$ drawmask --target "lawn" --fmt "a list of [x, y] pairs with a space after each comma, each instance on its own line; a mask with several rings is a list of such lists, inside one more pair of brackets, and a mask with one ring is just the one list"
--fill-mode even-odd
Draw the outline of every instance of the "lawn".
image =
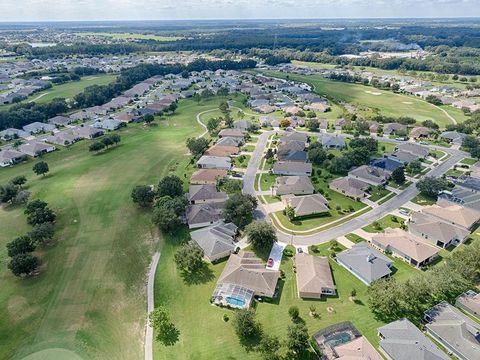
[[391, 193], [390, 191], [382, 187], [373, 187], [370, 197], [368, 197], [368, 200], [375, 202], [385, 197]]
[[359, 243], [363, 241], [367, 241], [365, 239], [353, 233], [348, 233], [350, 234], [345, 235], [346, 238], [351, 241], [355, 243]]
[[383, 115], [396, 117], [407, 116], [413, 117], [419, 122], [429, 119], [433, 120], [442, 128], [453, 122], [440, 109], [416, 97], [403, 94], [396, 94], [390, 91], [382, 90], [369, 86], [348, 83], [326, 79], [319, 75], [306, 75], [289, 74], [272, 71], [261, 71], [266, 75], [284, 78], [288, 75], [290, 80], [308, 83], [314, 87], [314, 91], [320, 95], [340, 101], [348, 102], [358, 106], [361, 114], [368, 116], [378, 111]]
[[400, 228], [402, 224], [406, 223], [405, 222], [402, 218], [392, 215], [386, 215], [386, 216], [377, 221], [378, 225], [378, 227], [374, 227], [373, 223], [366, 226], [362, 228], [364, 231], [371, 233], [379, 233], [386, 229], [387, 228]]
[[[258, 176], [261, 176], [260, 183], [260, 190], [263, 191], [267, 191], [271, 190], [271, 188], [275, 183], [276, 178], [278, 177], [277, 175], [269, 174], [261, 174]], [[258, 183], [258, 179], [256, 179], [256, 184]]]
[[[212, 306], [209, 301], [219, 275], [225, 266], [225, 262], [210, 266], [203, 283], [187, 285], [175, 267], [173, 260], [173, 254], [178, 245], [178, 239], [167, 238], [162, 249], [162, 255], [156, 272], [162, 276], [157, 276], [155, 284], [156, 304], [166, 306], [172, 314], [172, 319], [181, 332], [179, 342], [168, 348], [155, 343], [154, 354], [155, 360], [178, 359], [259, 359], [258, 353], [247, 352], [239, 343], [232, 326], [233, 311]], [[345, 269], [330, 259], [333, 275], [339, 296], [318, 300], [301, 300], [297, 294], [296, 281], [291, 258], [283, 257], [281, 268], [285, 274], [285, 279], [280, 281], [280, 297], [274, 301], [257, 304], [257, 318], [262, 323], [265, 333], [285, 339], [287, 327], [291, 322], [288, 313], [289, 306], [298, 306], [300, 315], [307, 325], [310, 335], [327, 326], [343, 321], [349, 320], [376, 346], [378, 345], [377, 328], [383, 324], [375, 319], [367, 305], [366, 286], [358, 280]], [[330, 254], [329, 244], [320, 245], [318, 254]], [[314, 318], [309, 315], [311, 305], [315, 305], [319, 318]], [[348, 299], [353, 288], [357, 293], [355, 302]], [[226, 323], [222, 319], [223, 314], [228, 314], [230, 320]], [[332, 308], [334, 312], [327, 312], [328, 307]], [[335, 250], [339, 251], [344, 248], [340, 246]]]
[[460, 161], [461, 164], [469, 165], [473, 165], [478, 162], [478, 160], [473, 158], [466, 158]]
[[246, 168], [248, 165], [249, 161], [251, 157], [250, 155], [238, 155], [240, 156], [233, 157], [233, 159], [234, 167], [241, 168]]
[[411, 200], [413, 203], [424, 206], [431, 205], [432, 205], [436, 203], [436, 199], [428, 197], [420, 193]]
[[22, 358], [30, 353], [46, 349], [61, 348], [72, 351], [84, 359], [99, 358], [137, 359], [143, 357], [144, 322], [146, 305], [145, 295], [145, 276], [152, 251], [158, 242], [158, 233], [151, 224], [149, 215], [132, 204], [130, 193], [134, 184], [156, 184], [162, 175], [173, 172], [184, 178], [188, 178], [193, 169], [186, 154], [185, 139], [203, 131], [195, 120], [196, 113], [219, 105], [218, 99], [197, 104], [190, 100], [181, 100], [176, 115], [156, 122], [159, 126], [145, 127], [141, 124], [131, 125], [120, 131], [122, 142], [115, 148], [98, 155], [92, 155], [88, 150], [89, 141], [82, 141], [68, 148], [47, 155], [43, 158], [50, 165], [50, 174], [44, 178], [35, 176], [31, 169], [34, 161], [0, 170], [0, 185], [17, 175], [26, 175], [28, 190], [32, 192], [32, 197], [47, 201], [58, 214], [55, 238], [57, 245], [38, 251], [42, 261], [40, 276], [25, 280], [17, 279], [7, 270], [5, 244], [17, 236], [25, 234], [30, 229], [20, 208], [0, 210], [1, 231], [0, 236], [0, 281], [2, 288], [0, 295], [0, 320], [1, 358]]
[[242, 147], [242, 151], [247, 152], [253, 152], [255, 150], [255, 146], [253, 145], [246, 145]]

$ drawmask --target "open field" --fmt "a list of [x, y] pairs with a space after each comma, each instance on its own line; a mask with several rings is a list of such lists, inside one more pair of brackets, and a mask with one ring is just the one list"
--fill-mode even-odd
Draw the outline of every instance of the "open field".
[[261, 71], [267, 75], [282, 78], [286, 78], [287, 74], [290, 80], [307, 83], [314, 87], [314, 91], [319, 94], [338, 101], [344, 101], [358, 106], [358, 109], [361, 114], [368, 117], [377, 113], [393, 117], [408, 116], [414, 118], [419, 122], [429, 119], [433, 120], [443, 128], [447, 125], [452, 123], [450, 119], [438, 108], [422, 100], [415, 97], [402, 94], [396, 94], [390, 91], [381, 90], [368, 86], [348, 83], [326, 79], [318, 75], [312, 75], [308, 76], [271, 71]]
[[[155, 286], [156, 305], [166, 306], [172, 314], [172, 319], [180, 331], [180, 338], [178, 343], [170, 347], [166, 347], [155, 344], [154, 358], [158, 360], [213, 359], [259, 359], [258, 353], [247, 352], [240, 344], [234, 332], [232, 321], [234, 314], [232, 310], [223, 309], [210, 305], [209, 301], [218, 277], [225, 266], [225, 262], [209, 266], [210, 271], [205, 275], [206, 280], [199, 284], [186, 284], [177, 270], [173, 261], [173, 254], [178, 247], [179, 237], [186, 236], [178, 234], [176, 239], [167, 237], [162, 249], [162, 255], [157, 271]], [[310, 335], [327, 326], [343, 321], [350, 320], [376, 347], [379, 341], [376, 330], [382, 323], [375, 320], [366, 303], [366, 295], [367, 287], [334, 261], [329, 259], [339, 296], [320, 300], [302, 300], [298, 297], [292, 259], [284, 256], [281, 267], [285, 274], [285, 279], [280, 281], [280, 292], [279, 299], [258, 304], [257, 309], [258, 320], [262, 323], [265, 333], [285, 339], [287, 327], [291, 322], [288, 313], [289, 307], [294, 305], [299, 307], [301, 317], [306, 323]], [[319, 251], [316, 255], [330, 255], [329, 244], [318, 246]], [[310, 305], [315, 305], [319, 318], [314, 318], [309, 315]], [[348, 300], [352, 288], [357, 290], [356, 302]], [[228, 314], [230, 320], [226, 323], [222, 319], [223, 314]], [[335, 251], [340, 251], [344, 249], [340, 244]], [[327, 312], [328, 307], [332, 308], [334, 312]]]
[[167, 41], [174, 41], [184, 39], [184, 37], [174, 36], [164, 36], [151, 34], [129, 33], [104, 32], [103, 32], [80, 32], [75, 35], [82, 36], [100, 36], [109, 37], [114, 39], [125, 40], [129, 40], [133, 39], [138, 40], [144, 40]]
[[[38, 251], [42, 262], [40, 276], [25, 280], [17, 279], [7, 270], [5, 244], [14, 238], [29, 231], [21, 208], [0, 209], [1, 230], [0, 235], [0, 281], [2, 288], [0, 295], [0, 317], [1, 359], [20, 359], [34, 352], [45, 350], [53, 357], [53, 348], [67, 349], [83, 359], [137, 359], [142, 358], [146, 302], [145, 297], [145, 275], [151, 252], [158, 242], [158, 233], [151, 224], [149, 214], [138, 209], [131, 203], [130, 192], [135, 184], [155, 184], [163, 175], [173, 172], [186, 179], [194, 170], [184, 145], [185, 139], [203, 131], [196, 121], [195, 113], [218, 106], [219, 100], [213, 99], [198, 104], [190, 100], [182, 100], [176, 114], [164, 120], [155, 120], [158, 126], [146, 127], [142, 124], [133, 124], [120, 131], [123, 140], [117, 147], [97, 155], [88, 152], [89, 141], [83, 141], [72, 146], [45, 156], [52, 172], [44, 178], [35, 176], [31, 169], [35, 161], [0, 170], [0, 185], [17, 175], [26, 175], [32, 196], [47, 201], [58, 214], [55, 238], [57, 245]], [[78, 359], [74, 355], [62, 359]]]

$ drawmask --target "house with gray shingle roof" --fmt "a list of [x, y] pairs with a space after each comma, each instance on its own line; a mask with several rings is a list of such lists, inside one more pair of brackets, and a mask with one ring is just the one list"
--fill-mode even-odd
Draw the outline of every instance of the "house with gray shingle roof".
[[331, 149], [341, 149], [345, 147], [346, 145], [345, 141], [343, 137], [336, 134], [322, 133], [318, 134], [319, 142], [320, 142], [324, 148]]
[[390, 176], [389, 172], [380, 168], [367, 165], [363, 165], [353, 169], [348, 172], [348, 176], [351, 178], [363, 181], [371, 185], [376, 186], [381, 185], [385, 185], [387, 181]]
[[235, 241], [237, 233], [237, 227], [232, 223], [227, 224], [221, 220], [216, 223], [207, 227], [193, 231], [190, 234], [192, 239], [204, 252], [204, 256], [207, 261], [213, 262], [227, 257], [234, 252], [237, 245]]
[[428, 334], [450, 351], [458, 358], [464, 360], [478, 360], [480, 352], [480, 325], [472, 320], [456, 308], [444, 301], [438, 304], [425, 312], [424, 319], [427, 323], [425, 326]]
[[461, 145], [464, 139], [464, 138], [468, 136], [466, 134], [455, 131], [446, 131], [440, 134], [440, 138], [446, 141], [457, 145]]
[[64, 116], [56, 116], [54, 117], [49, 119], [48, 122], [49, 123], [58, 126], [65, 126], [69, 124], [73, 121], [71, 118]]
[[397, 360], [449, 360], [450, 358], [428, 338], [414, 325], [407, 319], [404, 318], [390, 323], [377, 329], [380, 337], [380, 349], [388, 359]]
[[1, 131], [0, 132], [0, 137], [2, 140], [6, 140], [6, 141], [18, 138], [27, 138], [31, 135], [30, 134], [22, 130], [17, 129], [13, 128], [8, 128], [8, 129]]
[[472, 290], [468, 290], [468, 291], [461, 295], [457, 297], [455, 304], [456, 306], [478, 318], [480, 321], [480, 294]]
[[212, 203], [217, 202], [224, 202], [229, 198], [225, 192], [221, 192], [217, 190], [216, 185], [207, 184], [205, 185], [190, 185], [189, 190], [187, 197], [190, 204]]
[[23, 130], [27, 133], [30, 134], [34, 134], [42, 132], [49, 132], [57, 129], [56, 128], [55, 125], [38, 122], [36, 122], [23, 126]]
[[278, 161], [274, 163], [272, 169], [272, 173], [276, 175], [303, 176], [311, 176], [312, 172], [312, 163], [301, 162], [283, 161]]
[[360, 242], [351, 247], [351, 248], [340, 253], [336, 256], [337, 263], [344, 267], [360, 280], [367, 285], [370, 285], [373, 281], [390, 276], [392, 271], [393, 261], [389, 258], [371, 247], [366, 242]]
[[294, 208], [295, 217], [310, 216], [312, 215], [328, 213], [329, 212], [328, 201], [320, 194], [315, 194], [300, 196], [290, 194], [282, 196], [282, 201], [285, 205]]
[[26, 158], [25, 154], [15, 150], [9, 149], [3, 149], [5, 150], [0, 150], [0, 167], [7, 167], [13, 165], [22, 161]]
[[314, 188], [310, 180], [307, 176], [281, 176], [276, 179], [275, 183], [274, 188], [275, 195], [279, 196], [284, 195], [290, 194], [299, 195], [306, 195], [314, 193]]
[[22, 153], [28, 155], [32, 157], [36, 157], [46, 153], [52, 152], [52, 151], [56, 150], [55, 146], [41, 142], [37, 141], [33, 141], [28, 143], [20, 145], [17, 149]]
[[340, 193], [352, 198], [357, 199], [363, 198], [367, 195], [367, 191], [370, 186], [371, 185], [361, 180], [349, 177], [339, 178], [334, 180], [329, 184], [329, 188]]
[[223, 219], [223, 208], [225, 204], [224, 202], [217, 202], [213, 203], [189, 205], [186, 208], [186, 221], [190, 229], [203, 227], [211, 225], [220, 220]]
[[204, 155], [197, 161], [197, 165], [199, 168], [208, 169], [217, 169], [230, 170], [232, 166], [231, 161], [232, 160], [228, 157], [208, 156]]

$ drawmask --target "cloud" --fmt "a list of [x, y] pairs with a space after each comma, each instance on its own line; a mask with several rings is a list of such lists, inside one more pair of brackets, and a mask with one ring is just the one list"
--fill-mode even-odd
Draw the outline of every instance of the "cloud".
[[480, 16], [479, 0], [19, 0], [0, 0], [0, 21], [61, 20], [91, 20], [188, 19], [245, 18], [345, 18], [380, 17], [447, 17], [464, 16], [469, 17]]

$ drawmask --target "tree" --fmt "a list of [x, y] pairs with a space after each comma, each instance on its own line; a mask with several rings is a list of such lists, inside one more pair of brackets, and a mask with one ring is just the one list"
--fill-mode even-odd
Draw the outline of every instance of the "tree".
[[226, 221], [235, 223], [241, 229], [253, 221], [253, 213], [257, 206], [257, 200], [254, 196], [247, 194], [234, 194], [227, 200], [224, 208], [223, 213]]
[[116, 134], [112, 134], [109, 138], [110, 138], [114, 145], [116, 145], [121, 142], [121, 138], [120, 135]]
[[272, 149], [270, 148], [268, 149], [267, 150], [267, 151], [265, 155], [265, 159], [272, 159], [274, 157], [274, 153]]
[[9, 257], [13, 257], [19, 254], [22, 254], [29, 253], [35, 250], [35, 245], [31, 238], [28, 236], [21, 236], [17, 238], [6, 244], [7, 249], [7, 253]]
[[375, 153], [378, 149], [378, 141], [375, 139], [369, 137], [367, 138], [354, 138], [350, 141], [349, 146], [352, 149], [359, 149], [366, 150], [368, 154]]
[[223, 180], [219, 183], [221, 184], [224, 191], [229, 195], [237, 193], [237, 194], [242, 192], [242, 182], [241, 180], [229, 179], [230, 178]]
[[314, 118], [309, 118], [308, 120], [307, 118], [306, 124], [307, 128], [311, 131], [314, 132], [318, 131], [319, 127], [319, 123], [318, 119]]
[[113, 142], [111, 138], [109, 137], [104, 137], [101, 141], [105, 146], [107, 148], [112, 145], [113, 145]]
[[158, 307], [149, 314], [150, 325], [154, 328], [156, 335], [156, 340], [166, 346], [170, 346], [175, 344], [178, 340], [180, 333], [179, 331], [171, 321], [169, 313], [167, 309], [163, 307]]
[[416, 182], [416, 186], [419, 191], [426, 196], [431, 198], [436, 199], [440, 192], [447, 189], [449, 185], [447, 180], [440, 178], [430, 177], [426, 177]]
[[144, 208], [146, 208], [150, 207], [153, 203], [154, 197], [155, 197], [155, 193], [151, 188], [150, 186], [144, 185], [137, 185], [132, 191], [131, 195], [133, 202]]
[[33, 170], [35, 174], [45, 176], [45, 174], [49, 172], [49, 167], [47, 163], [43, 161], [40, 161], [33, 166]]
[[170, 233], [174, 230], [178, 228], [181, 224], [180, 218], [177, 216], [173, 210], [162, 207], [156, 207], [153, 211], [152, 219], [153, 223], [159, 227], [163, 231]]
[[0, 203], [13, 203], [19, 192], [19, 187], [11, 183], [9, 183], [5, 185], [0, 185]]
[[208, 130], [210, 134], [212, 134], [216, 132], [221, 122], [221, 120], [217, 118], [212, 118], [207, 121], [207, 130]]
[[169, 196], [164, 196], [160, 198], [159, 198], [157, 202], [156, 203], [156, 207], [162, 207], [165, 209], [172, 210], [177, 216], [181, 216], [184, 214], [187, 203], [188, 202], [186, 198], [182, 196], [173, 197], [173, 198]]
[[95, 142], [89, 145], [89, 151], [92, 152], [98, 152], [104, 149], [105, 148], [105, 144], [102, 142]]
[[204, 252], [199, 246], [192, 242], [184, 244], [174, 255], [174, 260], [176, 264], [178, 269], [183, 272], [192, 273], [202, 268], [204, 264], [203, 260]]
[[27, 216], [27, 222], [32, 225], [35, 225], [47, 222], [54, 222], [56, 218], [55, 213], [49, 208], [47, 203], [37, 199], [32, 201], [28, 203], [24, 212]]
[[32, 241], [36, 244], [45, 244], [50, 241], [51, 241], [54, 235], [54, 224], [50, 222], [44, 222], [46, 223], [42, 223], [35, 225], [28, 235]]
[[270, 249], [277, 240], [275, 228], [271, 225], [264, 221], [256, 220], [249, 224], [246, 228], [246, 233], [248, 238], [248, 242], [257, 250], [263, 251]]
[[288, 311], [289, 315], [293, 321], [297, 321], [299, 317], [299, 308], [296, 306], [291, 306]]
[[293, 207], [289, 206], [288, 205], [285, 209], [285, 214], [288, 218], [291, 221], [295, 219], [295, 209]]
[[261, 325], [256, 321], [255, 316], [255, 311], [252, 309], [244, 309], [236, 312], [233, 323], [235, 331], [238, 337], [243, 341], [247, 340], [252, 339], [261, 334]]
[[314, 146], [311, 148], [309, 148], [308, 153], [308, 157], [310, 161], [311, 162], [316, 165], [321, 165], [326, 160], [327, 156], [327, 152], [320, 146]]
[[192, 155], [197, 156], [203, 154], [208, 147], [209, 143], [207, 139], [203, 138], [188, 138], [186, 141], [186, 145], [189, 150], [192, 154]]
[[183, 182], [178, 176], [174, 175], [169, 175], [160, 180], [157, 193], [159, 197], [165, 196], [169, 196], [174, 197], [183, 195]]
[[12, 258], [8, 264], [8, 268], [11, 270], [14, 275], [19, 277], [23, 275], [28, 275], [32, 273], [36, 269], [38, 265], [38, 258], [27, 253], [28, 254], [20, 254], [16, 255]]
[[308, 331], [305, 324], [298, 322], [289, 326], [287, 330], [287, 337], [286, 344], [289, 350], [298, 356], [303, 353], [308, 349], [309, 345], [308, 339], [309, 341]]
[[143, 117], [143, 121], [147, 124], [149, 124], [153, 122], [155, 118], [154, 117], [152, 114], [145, 114]]
[[436, 96], [434, 95], [428, 95], [425, 100], [430, 103], [437, 106], [443, 105], [442, 101]]
[[267, 360], [276, 360], [278, 355], [277, 354], [281, 347], [281, 344], [279, 338], [275, 336], [271, 336], [267, 334], [265, 334], [260, 341], [259, 345], [257, 347], [257, 351], [262, 354], [264, 359]]
[[27, 178], [25, 176], [21, 175], [19, 176], [17, 176], [10, 181], [12, 184], [17, 186], [21, 187], [27, 182]]
[[289, 127], [291, 124], [290, 120], [289, 120], [285, 118], [280, 121], [280, 127], [285, 128]]
[[420, 161], [418, 160], [412, 160], [407, 166], [407, 170], [410, 174], [414, 175], [415, 174], [419, 174], [422, 170], [422, 165]]
[[18, 204], [23, 204], [27, 203], [31, 194], [29, 191], [24, 190], [20, 190], [16, 196], [13, 200], [13, 203]]
[[224, 114], [228, 113], [230, 111], [228, 103], [226, 101], [222, 101], [219, 106], [219, 110]]
[[397, 184], [402, 184], [406, 181], [404, 169], [403, 167], [398, 167], [392, 172], [391, 177]]

